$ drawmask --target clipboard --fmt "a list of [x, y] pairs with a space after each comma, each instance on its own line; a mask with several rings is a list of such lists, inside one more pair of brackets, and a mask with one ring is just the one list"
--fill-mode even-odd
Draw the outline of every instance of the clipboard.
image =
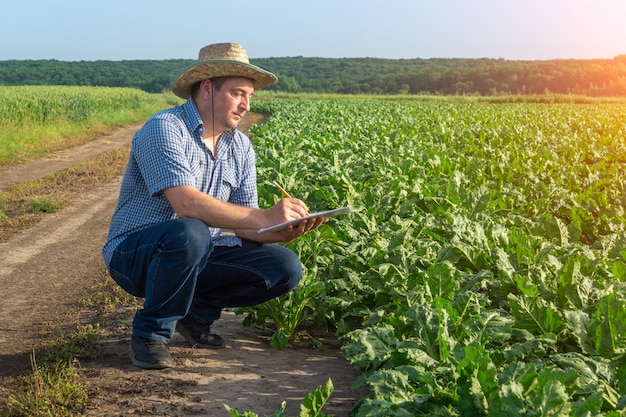
[[322, 217], [333, 217], [343, 213], [346, 213], [350, 211], [350, 207], [348, 206], [342, 207], [325, 211], [313, 213], [307, 216], [281, 223], [270, 227], [259, 229], [258, 232], [260, 234], [283, 230], [289, 226], [298, 224], [302, 221]]

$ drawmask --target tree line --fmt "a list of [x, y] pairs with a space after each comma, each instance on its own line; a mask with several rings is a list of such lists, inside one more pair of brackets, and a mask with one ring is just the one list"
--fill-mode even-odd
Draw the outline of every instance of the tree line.
[[[278, 75], [279, 81], [267, 89], [279, 92], [363, 94], [428, 94], [443, 95], [566, 94], [596, 96], [626, 96], [626, 54], [610, 59], [522, 61], [498, 59], [454, 59], [434, 58], [428, 59], [318, 58], [296, 57], [252, 59], [251, 62]], [[166, 60], [80, 61], [37, 60], [12, 60], [0, 61], [0, 85], [71, 85], [132, 87], [155, 93], [169, 90], [180, 72], [196, 61], [181, 59]]]

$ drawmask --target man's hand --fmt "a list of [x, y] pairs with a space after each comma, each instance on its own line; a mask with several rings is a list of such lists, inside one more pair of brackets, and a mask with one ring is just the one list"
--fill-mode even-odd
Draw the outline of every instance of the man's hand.
[[265, 211], [268, 216], [268, 223], [267, 227], [287, 221], [293, 220], [307, 215], [308, 209], [304, 202], [295, 198], [282, 198], [272, 207]]
[[[236, 234], [241, 237], [250, 240], [265, 242], [290, 242], [316, 228], [328, 221], [328, 218], [316, 218], [303, 221], [280, 231], [260, 235], [257, 230], [236, 230]], [[298, 199], [292, 198], [283, 198], [275, 205], [269, 209], [265, 210], [265, 213], [268, 217], [269, 221], [266, 227], [307, 216], [308, 209], [305, 203]]]
[[305, 234], [318, 227], [322, 224], [328, 221], [328, 218], [317, 218], [313, 219], [305, 220], [295, 225], [289, 226], [285, 229], [274, 233], [276, 234], [277, 241], [286, 242], [290, 242], [299, 237]]

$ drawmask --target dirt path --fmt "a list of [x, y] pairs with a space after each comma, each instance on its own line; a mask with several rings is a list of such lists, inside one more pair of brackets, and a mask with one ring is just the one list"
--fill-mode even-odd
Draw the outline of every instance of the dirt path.
[[107, 151], [119, 148], [129, 144], [133, 134], [142, 124], [136, 124], [123, 128], [119, 129], [111, 134], [92, 141], [79, 147], [57, 152], [44, 158], [33, 161], [20, 164], [4, 170], [0, 169], [0, 190], [5, 190], [15, 185], [37, 179], [65, 168], [70, 165], [85, 160], [93, 158]]
[[[363, 395], [351, 392], [350, 385], [358, 375], [341, 357], [338, 342], [328, 335], [321, 335], [324, 346], [320, 349], [293, 347], [278, 351], [269, 345], [270, 331], [242, 326], [242, 317], [228, 313], [213, 327], [230, 342], [224, 350], [208, 351], [189, 348], [177, 334], [170, 344], [176, 367], [163, 371], [143, 371], [131, 365], [126, 354], [130, 332], [128, 323], [133, 311], [121, 311], [123, 317], [113, 329], [108, 329], [102, 340], [105, 355], [103, 359], [82, 364], [81, 377], [92, 393], [90, 404], [85, 414], [91, 416], [162, 415], [169, 416], [229, 416], [222, 404], [227, 404], [241, 412], [249, 409], [263, 416], [278, 411], [282, 401], [287, 401], [287, 415], [298, 415], [301, 400], [307, 392], [332, 379], [335, 389], [324, 411], [333, 416], [347, 416], [355, 401]], [[75, 205], [49, 216], [36, 226], [0, 244], [0, 377], [22, 373], [30, 369], [30, 352], [41, 337], [51, 332], [50, 323], [62, 319], [64, 313], [93, 285], [102, 280], [104, 268], [100, 252], [116, 200], [120, 182], [119, 178], [109, 184], [85, 195]], [[127, 145], [138, 124], [118, 131], [81, 147], [58, 153], [48, 158], [22, 164], [0, 172], [0, 190], [47, 175], [76, 162], [94, 157], [105, 151]]]

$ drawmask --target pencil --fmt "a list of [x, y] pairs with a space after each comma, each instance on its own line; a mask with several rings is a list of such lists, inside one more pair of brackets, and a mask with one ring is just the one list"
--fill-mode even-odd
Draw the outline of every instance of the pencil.
[[[293, 198], [290, 194], [275, 181], [273, 181], [273, 185], [286, 197], [289, 198]], [[307, 215], [311, 214], [307, 211], [306, 214]]]
[[284, 189], [275, 181], [273, 181], [273, 185], [277, 188], [278, 188], [281, 193], [286, 197], [289, 198], [294, 198]]

